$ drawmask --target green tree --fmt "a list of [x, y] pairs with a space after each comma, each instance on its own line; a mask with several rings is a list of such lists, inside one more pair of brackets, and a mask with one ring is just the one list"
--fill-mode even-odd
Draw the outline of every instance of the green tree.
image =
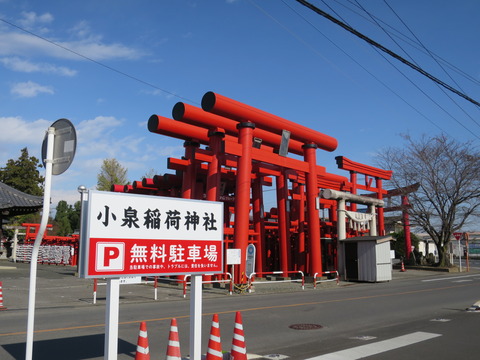
[[418, 142], [405, 135], [406, 146], [401, 148], [392, 147], [377, 155], [378, 162], [381, 167], [393, 170], [391, 185], [396, 188], [400, 188], [416, 183], [420, 183], [420, 187], [416, 192], [409, 194], [409, 200], [412, 206], [409, 210], [410, 218], [413, 224], [422, 228], [435, 243], [438, 251], [440, 267], [448, 264], [446, 254], [453, 232], [459, 232], [474, 216], [478, 215], [480, 204], [480, 151], [469, 142], [463, 143], [450, 139], [443, 135], [431, 137], [422, 137]]
[[120, 164], [114, 157], [110, 159], [105, 159], [102, 164], [100, 173], [97, 176], [97, 190], [107, 191], [111, 190], [112, 185], [116, 184], [121, 185], [126, 185], [130, 183], [127, 180], [127, 174], [128, 170], [122, 166]]
[[80, 218], [81, 204], [79, 200], [73, 206], [69, 205], [66, 201], [62, 200], [57, 204], [56, 213], [54, 221], [55, 223], [55, 234], [59, 236], [67, 236], [72, 234], [75, 230], [79, 230], [80, 226]]
[[43, 196], [43, 189], [44, 177], [40, 175], [39, 168], [42, 168], [42, 165], [37, 158], [33, 156], [29, 156], [28, 149], [26, 148], [22, 148], [20, 157], [16, 160], [11, 159], [7, 161], [6, 167], [0, 168], [0, 181], [18, 190], [31, 195], [39, 196]]
[[[403, 258], [406, 256], [405, 251], [405, 236], [404, 229], [400, 231], [392, 234], [392, 236], [395, 240], [393, 243], [393, 247], [397, 255], [398, 255]], [[413, 233], [410, 233], [411, 243], [411, 244], [418, 252], [418, 248], [419, 240], [418, 236]]]
[[58, 227], [57, 231], [57, 235], [61, 236], [65, 236], [70, 234], [73, 232], [72, 229], [69, 218], [70, 214], [72, 211], [72, 206], [68, 205], [66, 201], [62, 200], [57, 204], [56, 211], [55, 222], [57, 223]]
[[76, 201], [71, 209], [71, 211], [69, 215], [69, 220], [72, 230], [75, 231], [80, 229], [80, 221], [81, 207], [81, 203], [80, 201]]

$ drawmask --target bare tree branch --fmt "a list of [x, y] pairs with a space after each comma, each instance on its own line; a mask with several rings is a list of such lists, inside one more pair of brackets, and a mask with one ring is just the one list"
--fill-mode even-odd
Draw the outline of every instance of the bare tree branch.
[[413, 223], [420, 227], [430, 236], [437, 246], [441, 266], [446, 262], [445, 253], [453, 232], [461, 231], [473, 217], [479, 215], [480, 199], [480, 153], [473, 147], [471, 142], [461, 143], [442, 135], [431, 137], [424, 136], [417, 140], [413, 140], [409, 135], [404, 135], [406, 146], [401, 148], [389, 148], [377, 155], [377, 162], [380, 167], [393, 170], [393, 177], [388, 184], [393, 188], [403, 187], [419, 182], [420, 186], [417, 192], [409, 194], [409, 200], [412, 205], [409, 213]]

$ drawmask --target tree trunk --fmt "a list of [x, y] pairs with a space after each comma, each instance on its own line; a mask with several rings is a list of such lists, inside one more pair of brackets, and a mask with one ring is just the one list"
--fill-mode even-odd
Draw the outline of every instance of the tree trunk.
[[441, 247], [439, 246], [437, 247], [438, 251], [438, 254], [439, 260], [437, 264], [435, 264], [439, 267], [443, 267], [447, 266], [447, 265], [446, 246]]

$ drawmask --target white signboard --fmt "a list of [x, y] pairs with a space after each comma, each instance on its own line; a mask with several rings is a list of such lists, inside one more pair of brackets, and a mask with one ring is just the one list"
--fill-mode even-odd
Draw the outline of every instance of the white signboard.
[[241, 249], [227, 249], [227, 265], [236, 265], [241, 264]]
[[87, 202], [88, 206], [85, 217], [85, 229], [82, 228], [80, 277], [105, 277], [192, 274], [219, 273], [223, 272], [223, 203], [216, 202], [131, 194], [94, 191], [90, 191]]

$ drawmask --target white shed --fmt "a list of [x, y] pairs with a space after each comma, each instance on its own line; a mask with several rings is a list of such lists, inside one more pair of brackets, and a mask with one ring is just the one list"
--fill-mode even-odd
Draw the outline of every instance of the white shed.
[[339, 240], [343, 248], [344, 262], [344, 270], [345, 280], [356, 281], [374, 282], [389, 281], [392, 279], [392, 263], [390, 249], [390, 242], [394, 239], [390, 236], [364, 236], [360, 237], [355, 237]]

